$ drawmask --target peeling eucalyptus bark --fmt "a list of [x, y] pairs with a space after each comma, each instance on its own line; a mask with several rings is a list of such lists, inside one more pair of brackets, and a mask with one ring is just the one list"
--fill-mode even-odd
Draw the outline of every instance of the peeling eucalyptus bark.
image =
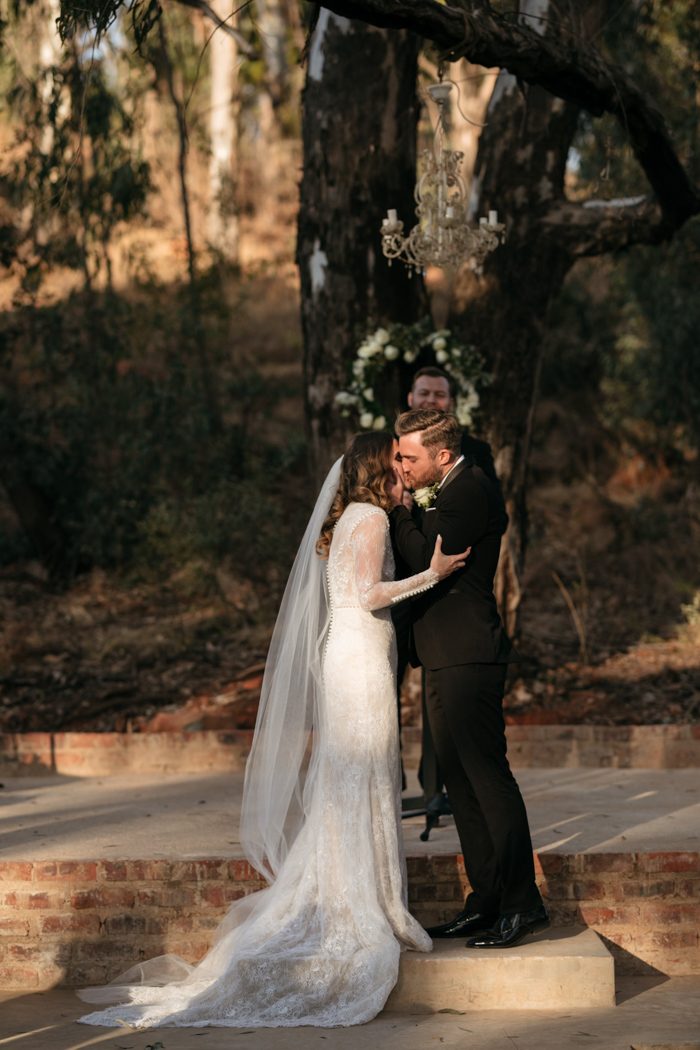
[[348, 363], [367, 326], [414, 320], [424, 307], [421, 281], [408, 279], [403, 265], [389, 267], [382, 254], [379, 232], [387, 207], [394, 207], [404, 216], [413, 215], [413, 189], [416, 167], [416, 88], [418, 39], [407, 32], [388, 32], [346, 20], [322, 9], [309, 46], [307, 76], [303, 99], [304, 170], [302, 179], [297, 254], [301, 283], [306, 403], [312, 458], [316, 471], [321, 474], [347, 438], [347, 427], [333, 403], [336, 392], [346, 384]]
[[[238, 52], [236, 40], [219, 29], [211, 37], [209, 44], [210, 74], [210, 97], [209, 120], [210, 145], [209, 182], [210, 199], [207, 222], [209, 241], [223, 259], [232, 264], [237, 264], [239, 259], [239, 236], [235, 180], [238, 145], [238, 131], [237, 64]], [[230, 15], [228, 0], [211, 0], [212, 9], [223, 20]]]

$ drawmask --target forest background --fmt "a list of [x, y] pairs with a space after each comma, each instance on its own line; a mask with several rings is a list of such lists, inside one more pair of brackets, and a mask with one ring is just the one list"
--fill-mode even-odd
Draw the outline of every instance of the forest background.
[[[261, 668], [279, 597], [315, 493], [317, 474], [354, 422], [333, 411], [320, 436], [310, 371], [319, 366], [303, 337], [300, 306], [308, 298], [296, 264], [300, 179], [317, 157], [309, 146], [308, 106], [319, 103], [319, 84], [306, 84], [307, 127], [301, 126], [309, 31], [335, 16], [292, 0], [251, 0], [234, 13], [224, 2], [106, 4], [116, 17], [100, 28], [70, 21], [71, 4], [3, 0], [0, 80], [0, 339], [0, 731], [248, 726], [254, 716]], [[516, 625], [521, 660], [506, 699], [508, 719], [520, 721], [626, 723], [695, 721], [700, 710], [700, 296], [700, 220], [695, 216], [668, 235], [576, 260], [557, 285], [538, 324], [538, 361], [519, 514], [523, 534]], [[597, 7], [596, 32], [566, 4], [520, 3], [517, 15], [555, 35], [588, 34], [601, 54], [629, 75], [663, 112], [681, 162], [696, 186], [700, 175], [700, 20], [692, 0], [623, 0]], [[619, 120], [577, 110], [569, 127], [546, 109], [546, 132], [562, 150], [564, 199], [620, 208], [649, 192]], [[366, 28], [346, 32], [334, 62], [347, 94], [354, 168], [373, 170], [361, 123], [387, 103], [374, 84], [361, 89], [368, 35], [392, 32]], [[403, 277], [413, 312], [470, 339], [475, 295], [472, 275], [452, 286], [430, 271], [422, 290]], [[448, 66], [467, 114], [478, 123], [497, 123], [494, 94], [499, 72], [459, 59]], [[337, 389], [348, 379], [356, 348], [378, 324], [401, 320], [371, 309], [338, 332], [321, 332]], [[345, 245], [360, 225], [379, 243], [377, 215], [394, 205], [396, 190], [387, 168], [386, 198], [368, 183], [372, 206], [333, 214], [328, 236]], [[425, 102], [425, 87], [437, 74], [437, 50], [402, 39], [395, 47], [414, 47], [418, 143], [428, 144], [434, 114]], [[479, 178], [479, 129], [454, 112], [451, 137]], [[503, 151], [528, 144], [528, 120], [512, 111], [503, 137]], [[523, 287], [550, 279], [535, 252], [519, 259]], [[474, 417], [473, 433], [497, 440], [485, 390], [485, 412]], [[537, 106], [519, 80], [511, 93], [526, 115]], [[503, 329], [492, 355], [506, 356], [514, 330]], [[392, 388], [395, 409], [405, 391], [405, 368]], [[415, 720], [415, 688], [407, 691], [405, 720]], [[537, 170], [530, 169], [528, 193], [537, 200]], [[513, 5], [492, 4], [505, 17]]]

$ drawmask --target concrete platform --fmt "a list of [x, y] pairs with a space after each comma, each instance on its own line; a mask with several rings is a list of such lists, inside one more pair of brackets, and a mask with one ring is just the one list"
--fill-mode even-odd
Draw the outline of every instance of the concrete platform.
[[427, 954], [408, 952], [402, 956], [399, 980], [387, 1004], [387, 1010], [400, 1013], [451, 1010], [462, 1012], [483, 1009], [517, 1009], [548, 1010], [611, 1007], [615, 1005], [615, 978], [613, 957], [593, 930], [549, 929], [508, 950], [466, 950], [463, 940], [435, 941], [433, 953]]
[[594, 1050], [660, 1050], [700, 1050], [700, 978], [675, 978], [663, 981], [653, 978], [623, 978], [618, 985], [617, 1007], [582, 1010], [569, 1008], [557, 1011], [519, 1010], [452, 1012], [429, 1014], [385, 1012], [373, 1021], [357, 1028], [327, 1030], [306, 1028], [292, 1029], [152, 1029], [146, 1032], [89, 1028], [75, 1023], [85, 1007], [70, 990], [63, 989], [31, 995], [22, 993], [0, 998], [0, 1046], [20, 1050], [85, 1050], [89, 1047], [110, 1050], [140, 1050], [161, 1043], [164, 1050], [311, 1050], [325, 1048], [342, 1050], [425, 1050], [432, 1047], [448, 1050], [557, 1050], [582, 1046]]
[[[0, 799], [4, 830], [0, 845], [0, 860], [131, 858], [237, 858], [242, 856], [238, 835], [242, 773], [171, 775], [156, 773], [101, 777], [29, 776], [5, 779]], [[517, 773], [529, 813], [534, 848], [538, 852], [569, 853], [700, 850], [700, 769], [663, 770], [613, 769], [523, 769]], [[459, 852], [459, 844], [452, 820], [446, 817], [427, 843], [421, 843], [422, 817], [403, 821], [406, 852], [413, 856]], [[417, 794], [417, 782], [412, 781], [406, 794]]]

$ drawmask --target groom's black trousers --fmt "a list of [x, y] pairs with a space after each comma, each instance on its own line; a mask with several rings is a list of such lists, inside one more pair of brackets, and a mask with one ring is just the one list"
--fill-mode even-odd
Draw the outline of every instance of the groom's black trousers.
[[468, 878], [472, 888], [466, 907], [484, 913], [511, 914], [537, 907], [542, 902], [535, 880], [532, 846], [526, 811], [518, 785], [511, 772], [506, 754], [505, 728], [502, 706], [507, 664], [473, 664], [449, 667], [427, 672], [427, 707], [433, 738], [459, 834]]

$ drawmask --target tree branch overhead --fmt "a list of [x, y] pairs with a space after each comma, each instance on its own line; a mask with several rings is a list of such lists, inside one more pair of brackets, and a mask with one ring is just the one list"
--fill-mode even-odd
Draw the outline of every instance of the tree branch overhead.
[[576, 257], [595, 256], [624, 250], [638, 244], [653, 244], [664, 240], [668, 234], [668, 225], [665, 221], [658, 203], [646, 197], [638, 197], [628, 200], [591, 200], [581, 204], [563, 200], [555, 202], [541, 220], [545, 235], [551, 230], [556, 236], [557, 242]]
[[625, 71], [606, 62], [597, 50], [584, 43], [541, 34], [534, 28], [494, 11], [488, 3], [451, 0], [448, 7], [429, 0], [324, 0], [323, 6], [343, 17], [360, 20], [382, 28], [408, 29], [433, 42], [448, 61], [464, 57], [474, 64], [506, 69], [524, 83], [538, 86], [596, 116], [609, 112], [617, 119], [626, 132], [635, 155], [647, 178], [660, 207], [660, 214], [655, 225], [655, 239], [667, 238], [688, 219], [700, 211], [700, 193], [688, 176], [677, 154], [661, 113], [644, 95]]

